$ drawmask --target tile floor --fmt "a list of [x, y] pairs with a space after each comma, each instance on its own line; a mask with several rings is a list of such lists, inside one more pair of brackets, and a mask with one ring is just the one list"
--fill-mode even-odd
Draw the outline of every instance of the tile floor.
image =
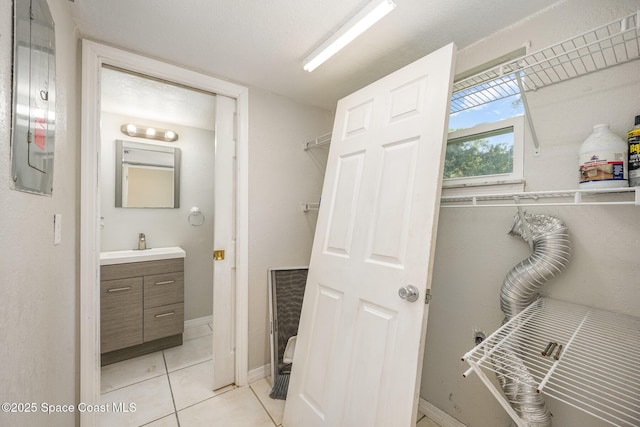
[[[267, 379], [262, 379], [246, 387], [231, 386], [211, 392], [212, 364], [211, 326], [206, 324], [185, 329], [183, 346], [154, 353], [103, 367], [101, 381], [101, 401], [112, 409], [114, 404], [121, 404], [130, 411], [100, 413], [100, 427], [118, 426], [179, 427], [218, 427], [281, 427], [284, 410], [284, 401], [269, 398], [271, 387]], [[419, 420], [416, 427], [440, 427], [435, 423], [419, 413]], [[135, 402], [135, 410], [126, 406]]]

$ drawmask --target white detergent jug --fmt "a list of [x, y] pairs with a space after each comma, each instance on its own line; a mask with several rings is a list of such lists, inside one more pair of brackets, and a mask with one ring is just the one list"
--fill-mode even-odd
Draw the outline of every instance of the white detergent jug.
[[598, 124], [593, 127], [593, 132], [582, 144], [579, 151], [579, 189], [628, 187], [628, 145], [623, 139], [611, 131], [608, 124]]

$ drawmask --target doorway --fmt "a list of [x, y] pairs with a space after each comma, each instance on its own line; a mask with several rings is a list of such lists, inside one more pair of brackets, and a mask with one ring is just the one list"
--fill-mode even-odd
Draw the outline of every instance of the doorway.
[[[81, 308], [80, 337], [81, 345], [80, 366], [80, 401], [90, 404], [99, 402], [100, 365], [99, 342], [99, 298], [98, 294], [100, 235], [100, 174], [96, 172], [100, 167], [101, 70], [106, 65], [184, 86], [234, 99], [236, 106], [236, 117], [233, 125], [236, 143], [236, 202], [233, 210], [235, 227], [233, 279], [235, 291], [234, 339], [235, 343], [234, 360], [235, 369], [234, 382], [238, 385], [245, 385], [247, 381], [247, 285], [247, 164], [248, 92], [246, 88], [154, 60], [89, 41], [83, 41], [83, 69], [82, 98], [83, 109], [82, 120], [81, 211], [80, 261], [81, 287], [80, 296]], [[83, 412], [80, 423], [84, 426], [95, 425], [95, 415]], [[230, 253], [233, 248], [226, 248]]]

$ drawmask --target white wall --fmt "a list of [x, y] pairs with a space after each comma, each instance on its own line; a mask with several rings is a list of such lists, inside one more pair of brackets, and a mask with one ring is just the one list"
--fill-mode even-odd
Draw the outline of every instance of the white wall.
[[333, 113], [314, 107], [310, 107], [260, 89], [250, 88], [249, 105], [249, 286], [249, 370], [254, 369], [270, 363], [267, 285], [267, 272], [269, 267], [304, 266], [309, 264], [312, 243], [318, 212], [303, 213], [300, 208], [302, 202], [317, 202], [320, 196], [328, 151], [326, 146], [304, 152], [302, 143], [332, 130]]
[[[213, 251], [213, 234], [214, 132], [196, 128], [156, 122], [103, 112], [101, 118], [102, 143], [101, 148], [101, 215], [104, 219], [104, 226], [101, 232], [101, 251], [133, 249], [137, 247], [139, 233], [145, 233], [148, 248], [155, 247], [180, 246], [186, 251], [185, 266], [185, 320], [212, 315]], [[121, 125], [130, 122], [142, 125], [175, 130], [179, 136], [179, 141], [172, 143], [153, 142], [162, 145], [178, 147], [181, 151], [180, 192], [180, 207], [175, 209], [115, 208], [115, 140], [121, 139], [148, 143], [152, 141], [126, 136], [120, 132]], [[191, 226], [187, 220], [192, 206], [198, 206], [207, 219], [202, 226]]]
[[[509, 417], [476, 376], [463, 380], [462, 374], [468, 366], [460, 362], [460, 357], [473, 346], [472, 334], [475, 327], [491, 333], [499, 326], [503, 316], [499, 303], [499, 291], [506, 273], [529, 254], [527, 243], [507, 235], [516, 212], [513, 208], [452, 209], [441, 208], [436, 253], [421, 391], [420, 396], [469, 426], [509, 426]], [[640, 113], [640, 60], [548, 87], [527, 94], [541, 147], [541, 155], [534, 158], [529, 133], [525, 142], [525, 177], [527, 191], [577, 189], [577, 154], [579, 147], [596, 123], [610, 123], [614, 132], [623, 137], [633, 125], [633, 118]], [[571, 230], [573, 242], [573, 259], [565, 272], [549, 283], [546, 289], [551, 297], [640, 316], [640, 294], [637, 289], [639, 271], [637, 261], [640, 250], [640, 208], [602, 206], [598, 207], [572, 207], [528, 208], [528, 213], [546, 213], [563, 219]], [[568, 0], [465, 49], [458, 53], [457, 73], [476, 66], [531, 41], [533, 52], [636, 11], [640, 6], [638, 0]], [[586, 417], [563, 404], [547, 399], [556, 426], [601, 426], [594, 418]]]
[[[0, 301], [0, 401], [74, 404], [78, 395], [79, 368], [78, 333], [78, 233], [79, 221], [78, 208], [79, 130], [77, 41], [66, 0], [50, 0], [49, 5], [55, 22], [56, 54], [56, 122], [53, 197], [39, 196], [10, 190], [10, 156], [12, 25], [12, 1], [0, 0]], [[74, 425], [77, 414], [8, 414], [0, 411], [0, 425], [21, 426], [47, 425], [64, 427]], [[62, 239], [59, 245], [53, 245], [53, 215], [57, 213], [62, 214]]]

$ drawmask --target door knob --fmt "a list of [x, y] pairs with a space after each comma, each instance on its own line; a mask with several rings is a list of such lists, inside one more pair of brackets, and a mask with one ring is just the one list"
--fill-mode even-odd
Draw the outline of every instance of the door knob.
[[398, 294], [401, 298], [406, 300], [409, 302], [414, 302], [418, 300], [419, 296], [419, 291], [415, 286], [411, 285], [408, 285], [401, 287], [398, 292]]

